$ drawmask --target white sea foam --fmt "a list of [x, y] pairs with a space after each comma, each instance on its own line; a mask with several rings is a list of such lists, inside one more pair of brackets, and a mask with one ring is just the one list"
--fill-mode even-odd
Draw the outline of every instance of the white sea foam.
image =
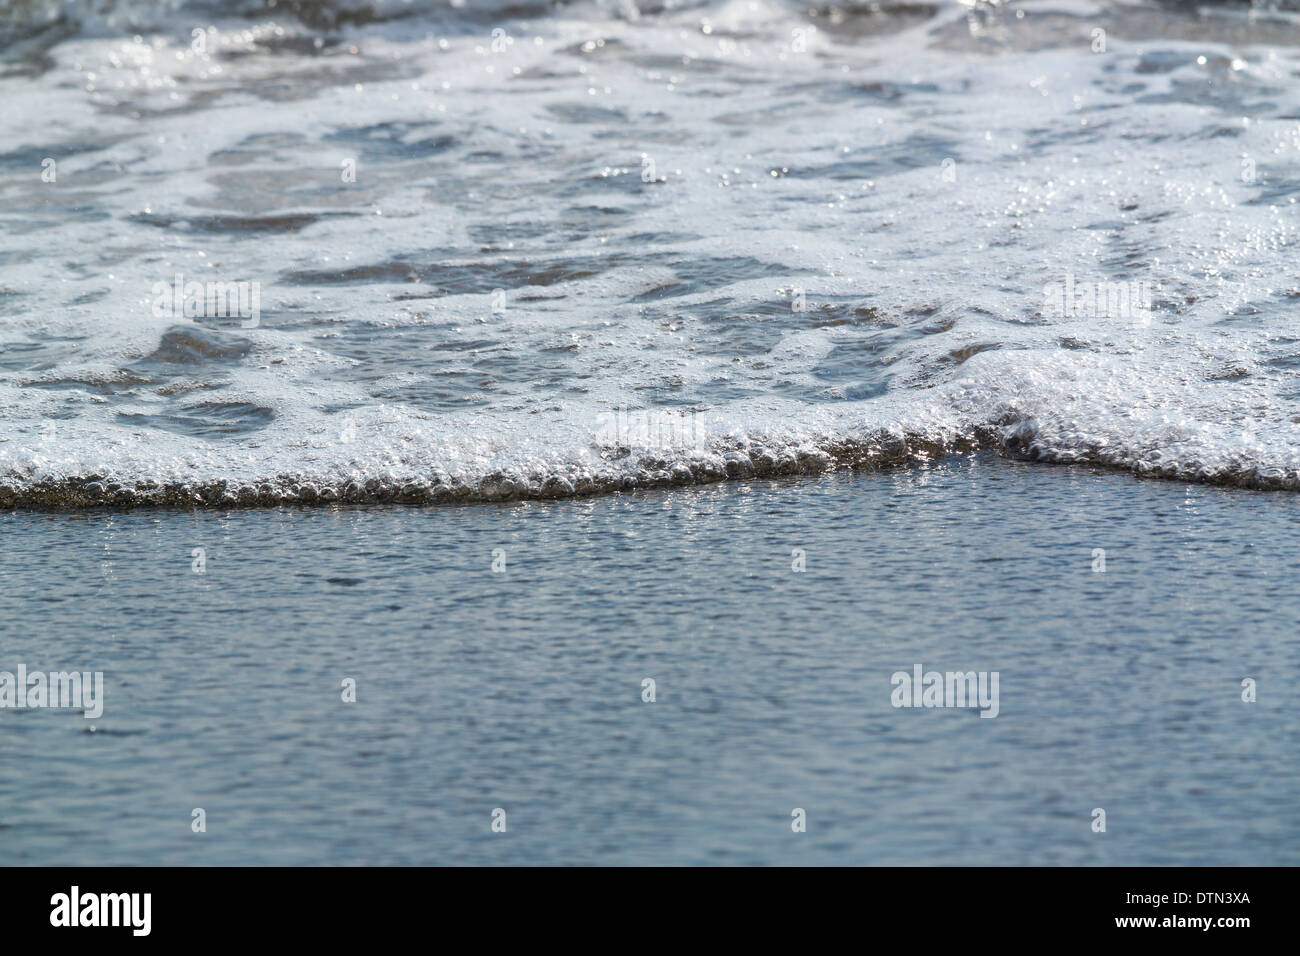
[[[1299, 28], [1286, 18], [1194, 17], [1164, 8], [1026, 5], [1023, 19], [1001, 7], [803, 12], [787, 4], [734, 2], [628, 15], [628, 6], [491, 7], [379, 8], [380, 22], [353, 25], [332, 5], [311, 16], [204, 17], [201, 50], [187, 27], [205, 7], [179, 5], [136, 39], [91, 14], [144, 16], [137, 7], [82, 5], [79, 27], [33, 53], [31, 36], [12, 47], [0, 80], [0, 168], [0, 505], [136, 501], [206, 502], [551, 495], [901, 461], [986, 444], [1039, 460], [1093, 462], [1155, 475], [1268, 487], [1300, 487], [1300, 280], [1295, 269], [1300, 179]], [[152, 288], [179, 273], [200, 282], [259, 282], [261, 320], [155, 318]], [[1150, 316], [1089, 307], [1044, 309], [1045, 287], [1126, 285], [1153, 290]], [[1092, 52], [1096, 25], [1106, 31], [1105, 53]], [[622, 409], [635, 427], [609, 428]]]

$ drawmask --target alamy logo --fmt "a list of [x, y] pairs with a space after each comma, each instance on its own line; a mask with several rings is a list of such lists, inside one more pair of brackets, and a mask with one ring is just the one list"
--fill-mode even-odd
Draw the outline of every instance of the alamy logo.
[[933, 671], [923, 672], [922, 664], [915, 664], [911, 674], [903, 671], [895, 672], [890, 679], [894, 689], [891, 694], [892, 707], [980, 707], [980, 718], [995, 718], [999, 712], [999, 672], [944, 672]]
[[49, 708], [63, 708], [82, 709], [86, 719], [97, 719], [103, 714], [103, 672], [28, 672], [25, 664], [19, 664], [16, 673], [0, 670], [0, 709]]
[[151, 893], [92, 893], [82, 894], [78, 886], [73, 885], [69, 893], [54, 894], [50, 900], [51, 905], [50, 924], [55, 927], [131, 927], [135, 936], [148, 936], [151, 931]]
[[655, 409], [631, 412], [621, 405], [616, 413], [606, 413], [601, 416], [597, 434], [603, 443], [632, 448], [667, 449], [703, 449], [708, 445], [705, 414], [678, 411], [673, 409]]
[[1127, 282], [1076, 282], [1072, 273], [1067, 273], [1064, 283], [1049, 283], [1043, 287], [1043, 316], [1054, 318], [1089, 318], [1132, 319], [1144, 326], [1150, 323], [1152, 309], [1152, 283], [1144, 280]]
[[241, 328], [255, 328], [260, 324], [261, 283], [254, 281], [214, 282], [185, 281], [183, 274], [177, 273], [172, 283], [158, 282], [151, 287], [154, 298], [152, 313], [155, 318], [241, 318]]

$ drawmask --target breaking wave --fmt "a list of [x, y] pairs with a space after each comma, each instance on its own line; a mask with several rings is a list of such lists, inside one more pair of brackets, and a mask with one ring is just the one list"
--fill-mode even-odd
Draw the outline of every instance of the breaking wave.
[[889, 465], [987, 449], [1029, 460], [1122, 468], [1143, 475], [1271, 490], [1300, 488], [1300, 278], [1295, 267], [1300, 166], [1300, 23], [1282, 8], [1091, 4], [478, 3], [7, 3], [2, 6], [0, 286], [0, 508], [107, 505], [256, 506], [288, 502], [489, 500], [550, 497]]

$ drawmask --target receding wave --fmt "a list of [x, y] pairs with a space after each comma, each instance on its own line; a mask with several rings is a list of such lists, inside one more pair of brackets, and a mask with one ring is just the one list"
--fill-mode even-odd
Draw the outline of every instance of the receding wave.
[[1300, 275], [1295, 270], [1300, 192], [1300, 24], [1279, 7], [1195, 9], [1175, 4], [889, 4], [453, 3], [143, 4], [89, 0], [70, 5], [4, 4], [0, 32], [39, 38], [0, 70], [0, 169], [0, 507], [259, 506], [285, 503], [478, 501], [556, 497], [894, 465], [984, 449], [1027, 460], [1118, 468], [1147, 476], [1261, 489], [1300, 489]]

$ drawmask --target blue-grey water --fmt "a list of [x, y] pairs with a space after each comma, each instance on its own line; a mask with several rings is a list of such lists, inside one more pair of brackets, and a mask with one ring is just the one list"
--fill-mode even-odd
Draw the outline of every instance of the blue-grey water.
[[[236, 0], [0, 0], [0, 705], [16, 670], [104, 672], [104, 714], [0, 706], [0, 863], [765, 863], [1246, 864], [1298, 862], [1296, 504], [1300, 481], [1300, 15], [1293, 0], [1217, 4], [1051, 0], [809, 5], [799, 0]], [[892, 674], [923, 670], [999, 673], [999, 711], [892, 707]]]
[[[1300, 519], [1290, 494], [1219, 489], [979, 457], [888, 472], [609, 496], [576, 501], [438, 507], [3, 515], [0, 519], [0, 647], [32, 669], [103, 669], [106, 710], [97, 722], [67, 711], [0, 712], [0, 861], [5, 863], [352, 864], [1294, 864], [1300, 860], [1300, 781], [1294, 701]], [[891, 707], [891, 674], [914, 666], [1000, 672], [1000, 713]], [[191, 832], [193, 808], [206, 810], [207, 833]], [[341, 701], [343, 678], [357, 680], [357, 702]], [[1092, 810], [1107, 810], [1107, 833], [1092, 832]], [[1257, 702], [1241, 700], [1244, 677], [1257, 680]], [[792, 832], [792, 809], [806, 810], [807, 832]], [[205, 548], [206, 573], [194, 574], [192, 549]], [[506, 832], [491, 831], [494, 809], [506, 810]], [[656, 701], [642, 702], [643, 679], [656, 680]], [[1106, 549], [1106, 571], [1094, 571], [1093, 549]], [[805, 572], [792, 571], [794, 549], [805, 551]], [[505, 550], [505, 571], [492, 572], [495, 550]]]

